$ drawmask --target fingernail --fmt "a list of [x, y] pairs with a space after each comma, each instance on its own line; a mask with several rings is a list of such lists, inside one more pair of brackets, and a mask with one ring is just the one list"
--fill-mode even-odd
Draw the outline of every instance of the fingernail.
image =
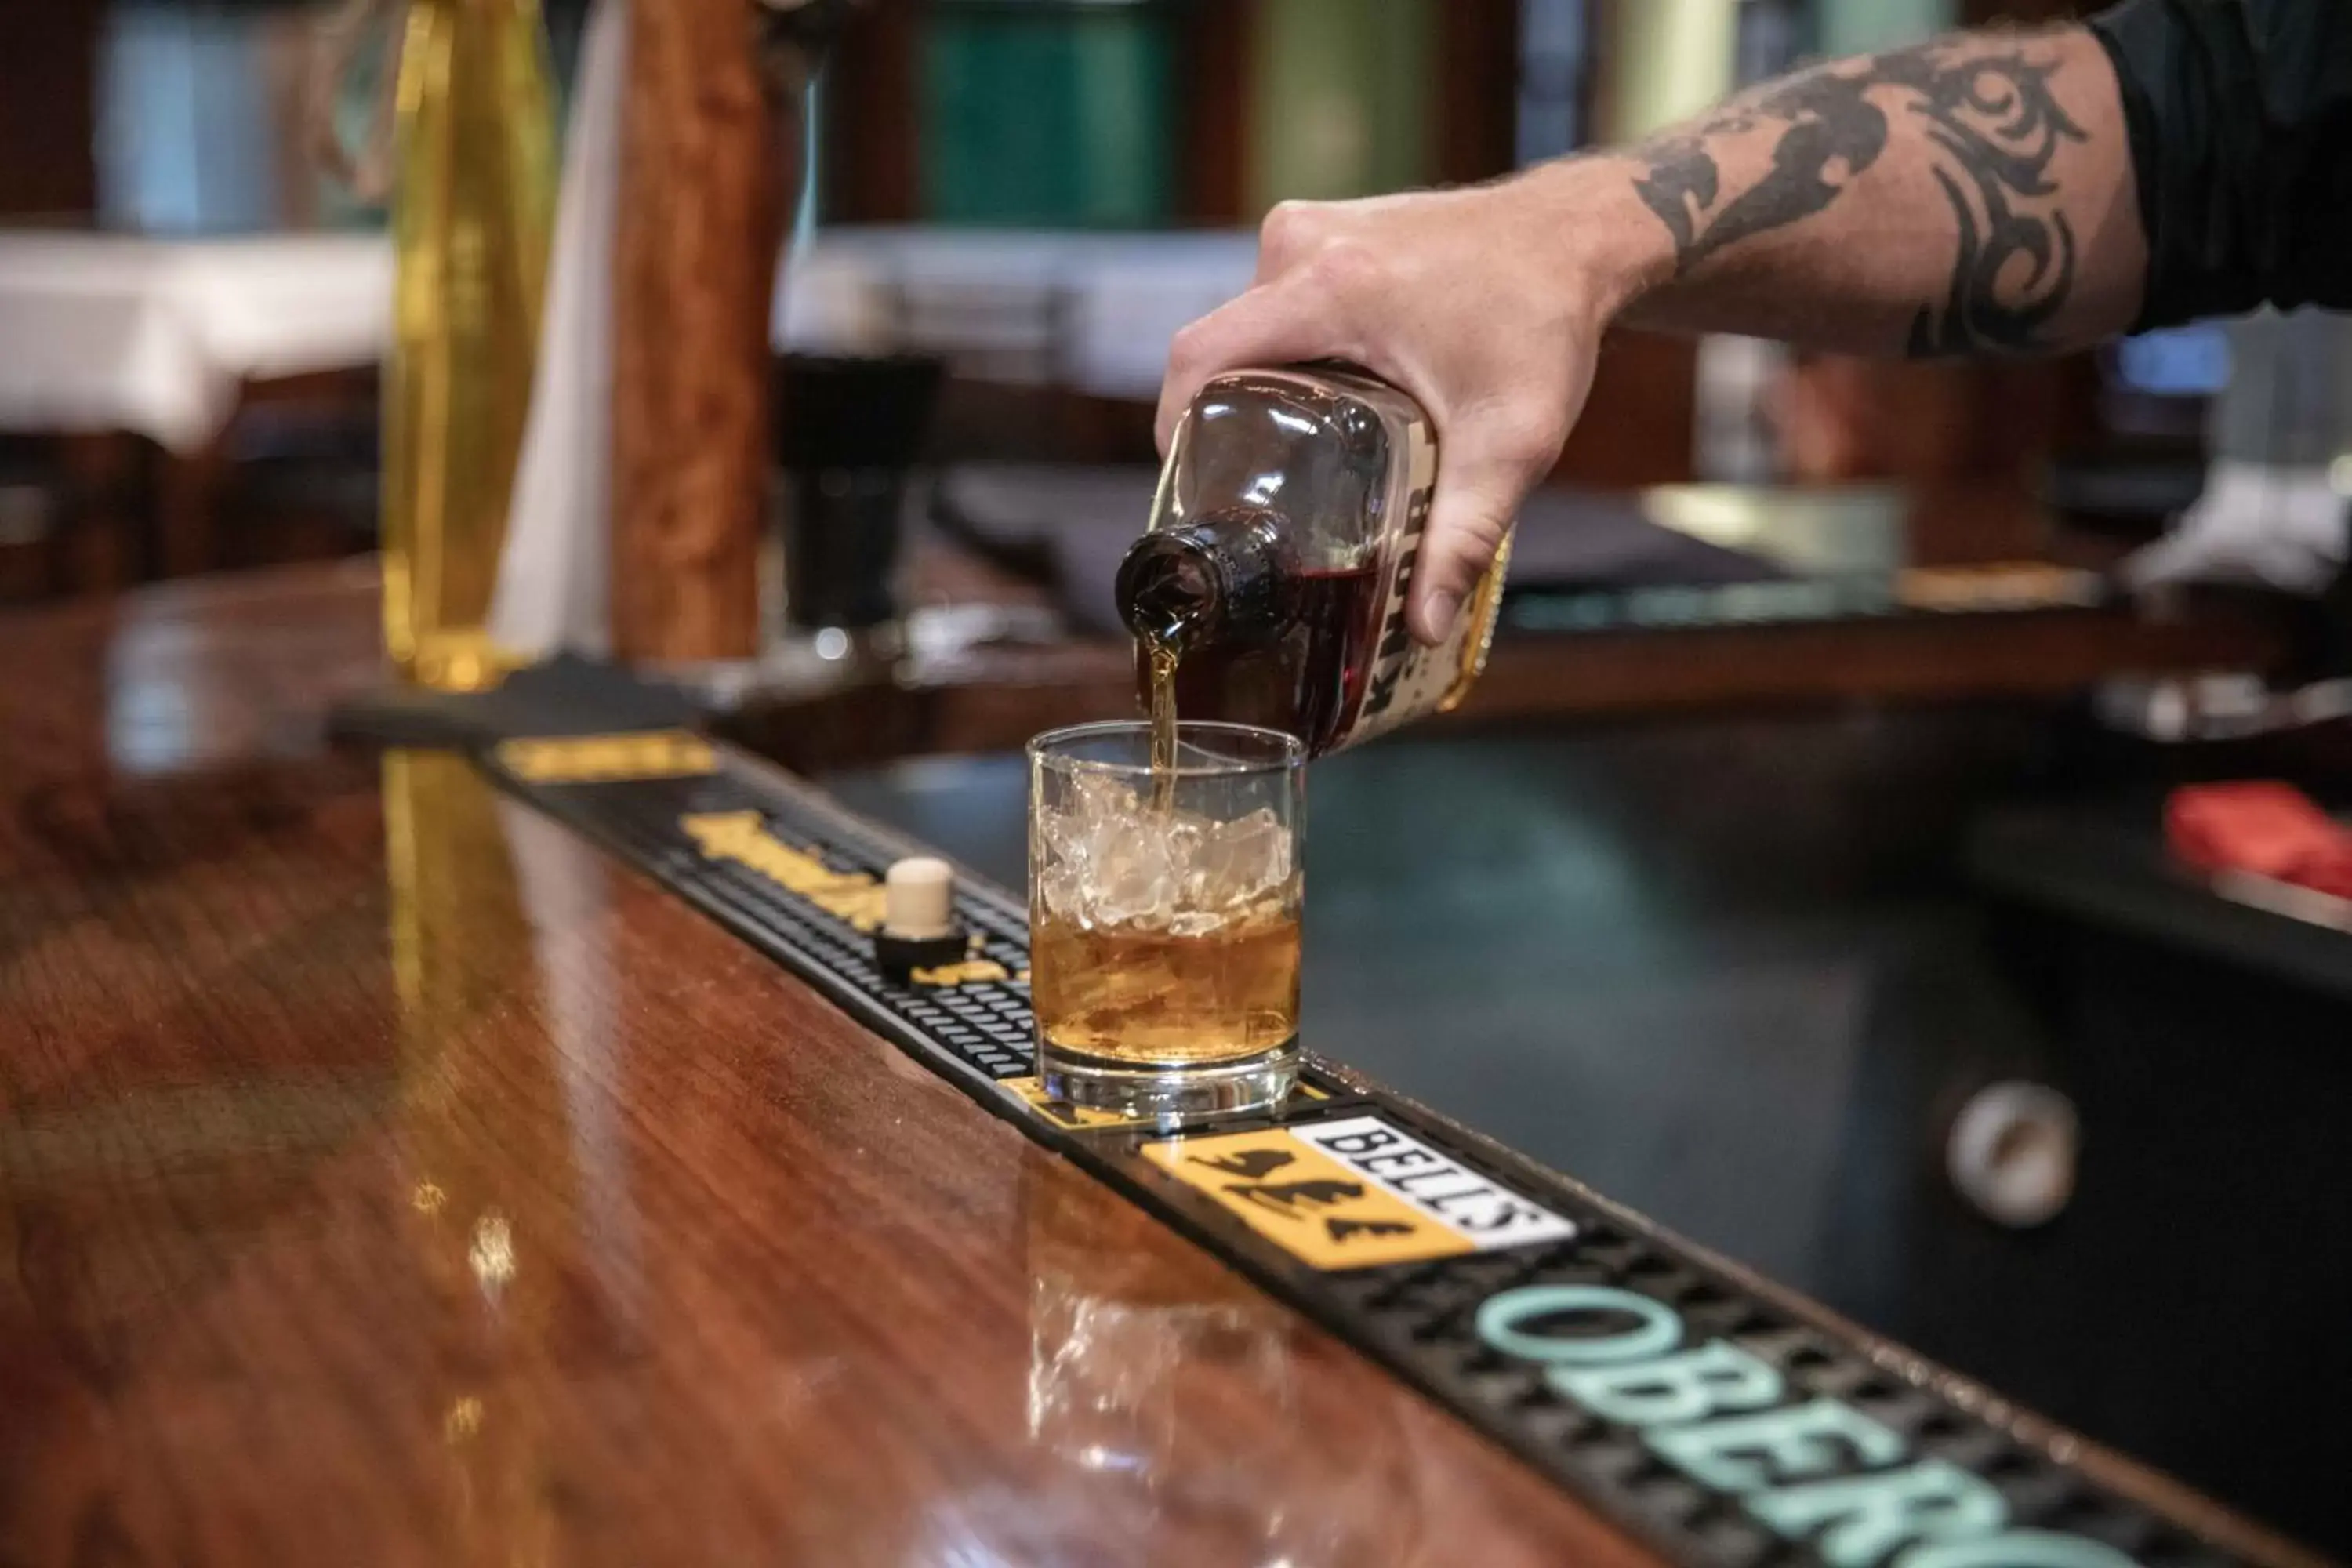
[[1450, 592], [1441, 590], [1433, 594], [1429, 602], [1428, 621], [1433, 635], [1441, 639], [1451, 633], [1460, 604], [1459, 596]]

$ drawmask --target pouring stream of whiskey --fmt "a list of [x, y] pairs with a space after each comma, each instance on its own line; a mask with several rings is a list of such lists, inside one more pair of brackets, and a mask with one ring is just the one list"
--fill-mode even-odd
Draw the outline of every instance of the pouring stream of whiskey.
[[1154, 810], [1164, 816], [1172, 809], [1177, 742], [1175, 677], [1179, 658], [1179, 648], [1173, 638], [1153, 637], [1147, 642], [1150, 676], [1150, 757]]

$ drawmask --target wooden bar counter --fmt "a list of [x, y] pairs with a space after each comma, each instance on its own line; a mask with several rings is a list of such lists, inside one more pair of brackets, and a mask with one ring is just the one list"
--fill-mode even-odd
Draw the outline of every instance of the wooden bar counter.
[[[1598, 1511], [1287, 1304], [1261, 1258], [1246, 1279], [1116, 1188], [1023, 1131], [686, 903], [446, 753], [337, 753], [324, 742], [326, 706], [377, 680], [373, 571], [350, 566], [179, 585], [119, 600], [0, 618], [0, 1563], [1083, 1564], [1633, 1564], [1664, 1561]], [[2032, 1509], [2063, 1530], [2113, 1521], [2119, 1547], [2078, 1541], [2063, 1563], [2173, 1564], [2309, 1560], [2195, 1498], [1669, 1237], [1594, 1195], [1484, 1145], [1493, 1179], [1541, 1181], [1584, 1216], [1553, 1252], [1447, 1260], [1535, 1271], [1616, 1269], [1805, 1368], [1846, 1368], [1839, 1393], [1990, 1473], [2045, 1478]], [[1765, 1536], [1639, 1449], [1598, 1485], [1648, 1487], [1646, 1526], [1685, 1530], [1697, 1562], [1811, 1563], [1823, 1547]], [[1547, 1401], [1539, 1365], [1473, 1348], [1463, 1366], [1528, 1410]], [[1328, 1102], [1359, 1122], [1425, 1114], [1341, 1073]], [[1817, 1381], [1789, 1384], [1792, 1421], [1832, 1405]], [[1949, 1561], [2001, 1562], [1988, 1538]]]
[[0, 1562], [216, 1563], [1610, 1563], [1646, 1555], [1464, 1426], [971, 1101], [676, 900], [444, 758], [331, 755], [320, 740], [324, 702], [375, 676], [372, 574], [310, 571], [0, 618]]

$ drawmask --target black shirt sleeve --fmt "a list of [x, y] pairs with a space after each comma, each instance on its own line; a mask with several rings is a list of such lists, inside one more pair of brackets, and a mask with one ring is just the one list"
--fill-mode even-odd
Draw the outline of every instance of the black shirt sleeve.
[[2140, 329], [2250, 310], [2258, 305], [2352, 307], [2352, 0], [2127, 0], [2090, 23], [2116, 68], [2151, 260]]

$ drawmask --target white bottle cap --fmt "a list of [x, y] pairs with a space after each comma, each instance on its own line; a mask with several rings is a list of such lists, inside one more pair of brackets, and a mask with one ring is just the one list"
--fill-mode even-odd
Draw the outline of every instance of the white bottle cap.
[[902, 859], [891, 865], [887, 874], [884, 931], [890, 936], [911, 941], [924, 941], [948, 936], [953, 930], [953, 874], [944, 860], [925, 857]]

